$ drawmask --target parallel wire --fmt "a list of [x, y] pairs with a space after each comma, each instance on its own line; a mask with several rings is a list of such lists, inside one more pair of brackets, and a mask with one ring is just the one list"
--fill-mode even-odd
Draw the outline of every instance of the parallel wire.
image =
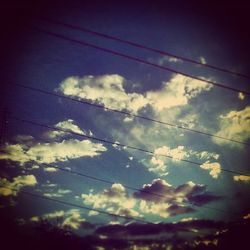
[[42, 199], [52, 201], [61, 204], [65, 205], [82, 209], [91, 211], [95, 211], [99, 213], [121, 218], [126, 219], [138, 221], [138, 222], [149, 223], [154, 224], [151, 222], [149, 222], [145, 220], [135, 218], [135, 217], [121, 215], [112, 213], [97, 209], [91, 208], [84, 206], [75, 204], [70, 202], [59, 200], [52, 198], [44, 196], [39, 195], [37, 194], [22, 190], [20, 190], [2, 185], [0, 185], [0, 187], [19, 192], [24, 194], [27, 195]]
[[118, 113], [132, 117], [133, 117], [157, 123], [171, 127], [177, 128], [178, 129], [182, 129], [191, 132], [212, 137], [219, 139], [228, 141], [249, 146], [250, 146], [250, 143], [229, 138], [197, 130], [188, 128], [184, 126], [178, 125], [171, 123], [154, 119], [149, 117], [138, 115], [125, 111], [123, 111], [107, 107], [97, 104], [89, 102], [85, 100], [81, 100], [71, 97], [44, 90], [21, 84], [8, 81], [10, 85], [14, 85], [22, 88], [48, 95], [57, 97], [62, 98], [76, 102], [87, 105], [92, 106], [96, 108], [100, 108], [106, 110], [116, 113]]
[[[112, 181], [85, 174], [79, 172], [74, 170], [68, 169], [54, 165], [43, 163], [36, 164], [42, 166], [43, 165], [47, 167], [52, 167], [61, 171], [72, 174], [73, 175], [77, 175], [81, 177], [87, 178], [92, 180], [105, 183], [110, 184], [112, 185], [116, 183]], [[185, 201], [180, 202], [176, 201], [172, 201], [173, 204], [185, 204], [194, 206], [200, 208], [204, 208], [217, 211], [222, 213], [226, 213], [239, 214], [239, 213], [228, 211], [205, 205], [200, 206], [194, 203], [195, 202]], [[139, 191], [139, 192], [148, 194], [162, 198], [167, 198], [166, 196], [158, 193], [147, 191], [134, 187], [122, 184], [125, 188], [135, 191]]]
[[96, 45], [91, 43], [86, 42], [82, 40], [79, 40], [72, 38], [56, 33], [39, 28], [32, 26], [26, 26], [29, 28], [36, 31], [52, 36], [65, 40], [79, 44], [99, 50], [111, 54], [128, 59], [134, 61], [148, 65], [167, 71], [177, 74], [183, 75], [183, 76], [187, 77], [216, 86], [217, 87], [239, 93], [240, 92], [246, 95], [250, 95], [250, 92], [225, 85], [221, 83], [215, 82], [198, 77], [176, 70], [170, 68], [146, 61], [137, 57], [132, 56], [116, 51], [102, 47]]
[[[89, 138], [88, 139], [102, 142], [106, 144], [116, 145], [117, 146], [130, 149], [139, 151], [152, 155], [165, 157], [171, 159], [175, 159], [174, 157], [169, 155], [163, 154], [157, 154], [152, 151], [133, 146], [120, 143], [92, 136], [85, 135], [65, 129], [53, 127], [46, 124], [39, 123], [35, 121], [31, 120], [24, 119], [9, 115], [8, 117], [14, 120], [16, 120], [24, 123], [28, 123], [37, 126], [42, 127], [53, 130], [60, 131], [85, 138]], [[220, 169], [220, 170], [225, 172], [242, 175], [246, 176], [250, 176], [250, 174], [243, 173], [238, 171], [221, 168]], [[191, 164], [200, 166], [204, 163], [201, 163], [185, 159], [177, 159], [180, 161]]]
[[242, 73], [237, 72], [227, 69], [205, 63], [205, 64], [193, 59], [188, 58], [174, 54], [173, 54], [169, 52], [150, 47], [137, 43], [114, 36], [99, 32], [80, 26], [67, 23], [45, 17], [39, 17], [39, 19], [41, 19], [45, 21], [66, 27], [77, 30], [97, 36], [112, 40], [135, 47], [153, 52], [171, 57], [192, 63], [201, 66], [213, 69], [233, 75], [243, 77], [249, 79], [250, 79], [250, 76]]

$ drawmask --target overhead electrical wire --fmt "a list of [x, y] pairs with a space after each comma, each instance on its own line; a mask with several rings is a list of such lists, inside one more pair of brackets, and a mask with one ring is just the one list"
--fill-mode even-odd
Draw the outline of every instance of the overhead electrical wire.
[[[98, 177], [89, 175], [70, 169], [68, 169], [54, 165], [49, 164], [45, 163], [39, 163], [35, 162], [36, 165], [50, 167], [57, 169], [61, 171], [82, 177], [90, 179], [95, 181], [102, 182], [104, 183], [114, 185], [112, 184], [118, 183]], [[137, 191], [155, 196], [163, 198], [167, 198], [165, 195], [143, 190], [139, 188], [134, 187], [122, 184], [123, 186], [124, 187], [130, 190]], [[228, 211], [205, 205], [203, 205], [202, 208], [214, 210], [220, 212], [225, 213], [240, 214], [230, 211]], [[173, 204], [186, 204], [201, 208], [201, 206], [194, 203], [195, 202], [185, 201], [180, 202], [176, 201], [173, 201]]]
[[199, 134], [208, 136], [223, 140], [229, 141], [235, 143], [242, 144], [250, 147], [250, 143], [225, 137], [193, 129], [185, 127], [185, 126], [175, 124], [163, 121], [162, 121], [152, 118], [140, 115], [137, 115], [130, 112], [126, 111], [119, 110], [103, 106], [103, 105], [92, 103], [86, 100], [77, 99], [72, 97], [63, 95], [49, 91], [40, 89], [38, 88], [16, 83], [9, 81], [8, 83], [11, 85], [15, 85], [15, 86], [30, 90], [31, 91], [37, 92], [48, 95], [66, 99], [83, 104], [110, 111], [116, 113], [118, 113], [129, 116], [157, 123], [171, 127], [185, 130], [189, 132], [197, 133]]
[[219, 71], [233, 75], [250, 79], [250, 76], [242, 73], [236, 72], [231, 70], [216, 66], [207, 63], [203, 63], [199, 61], [185, 57], [170, 53], [170, 52], [161, 50], [144, 45], [128, 40], [115, 36], [113, 36], [103, 33], [84, 27], [67, 23], [56, 20], [46, 17], [41, 17], [40, 15], [39, 19], [41, 19], [47, 22], [48, 22], [63, 26], [68, 28], [77, 30], [97, 36], [107, 39], [116, 41], [125, 44], [142, 49], [160, 54], [178, 59], [204, 67], [210, 68]]
[[[8, 115], [8, 117], [14, 120], [19, 121], [25, 123], [31, 124], [35, 126], [43, 127], [52, 130], [61, 131], [67, 133], [92, 140], [99, 141], [104, 143], [122, 147], [146, 153], [151, 155], [160, 156], [171, 159], [175, 159], [173, 156], [164, 154], [157, 154], [152, 151], [133, 146], [120, 143], [92, 136], [84, 135], [80, 133], [74, 132], [70, 130], [59, 128], [54, 127], [46, 124], [44, 124], [31, 120], [24, 119], [20, 118], [10, 115]], [[220, 170], [225, 172], [242, 175], [246, 176], [250, 176], [250, 174], [244, 173], [238, 171], [221, 168], [220, 169]], [[204, 163], [201, 163], [185, 159], [177, 159], [180, 161], [194, 165], [196, 165], [200, 166]]]
[[125, 219], [137, 221], [143, 223], [149, 223], [154, 224], [151, 222], [147, 222], [149, 221], [144, 220], [129, 216], [121, 215], [108, 212], [101, 210], [79, 205], [69, 202], [56, 199], [40, 195], [26, 191], [22, 190], [19, 190], [15, 188], [7, 187], [9, 186], [0, 185], [0, 187], [19, 192], [24, 194], [27, 195], [42, 199], [52, 201], [61, 204], [69, 206], [86, 210], [93, 211], [103, 214], [109, 215], [110, 216], [117, 217]]
[[134, 61], [148, 65], [167, 71], [177, 74], [178, 74], [203, 82], [213, 85], [217, 87], [239, 93], [240, 92], [246, 95], [250, 95], [250, 92], [240, 89], [228, 86], [221, 83], [215, 82], [202, 78], [191, 75], [187, 73], [184, 73], [180, 71], [172, 69], [168, 67], [162, 66], [158, 64], [152, 63], [143, 59], [126, 54], [106, 48], [90, 43], [86, 42], [82, 40], [79, 40], [53, 32], [39, 28], [32, 26], [26, 26], [27, 28], [55, 37], [72, 42], [96, 49], [101, 51], [121, 57]]

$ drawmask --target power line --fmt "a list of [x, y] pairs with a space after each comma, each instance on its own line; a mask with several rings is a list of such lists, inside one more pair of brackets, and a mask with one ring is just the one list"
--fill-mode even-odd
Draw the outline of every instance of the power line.
[[99, 32], [80, 26], [75, 25], [62, 22], [57, 20], [53, 20], [49, 18], [45, 17], [40, 17], [38, 18], [48, 22], [64, 26], [73, 29], [77, 30], [97, 36], [116, 41], [121, 43], [130, 45], [135, 47], [153, 52], [171, 57], [192, 63], [198, 65], [216, 70], [227, 73], [237, 76], [243, 77], [249, 79], [250, 79], [250, 76], [242, 73], [237, 72], [227, 69], [205, 63], [205, 64], [193, 59], [188, 58], [181, 56], [165, 51], [150, 47], [137, 43], [127, 40], [114, 36], [113, 36]]
[[27, 26], [31, 29], [52, 36], [65, 40], [83, 45], [84, 46], [90, 47], [101, 51], [121, 57], [134, 61], [138, 62], [155, 67], [160, 69], [178, 74], [197, 80], [213, 85], [217, 87], [229, 90], [235, 92], [240, 92], [246, 95], [250, 95], [250, 92], [225, 85], [224, 84], [215, 82], [198, 77], [176, 70], [150, 62], [144, 60], [133, 56], [109, 49], [95, 45], [91, 43], [88, 43], [82, 40], [79, 40], [72, 38], [59, 34], [35, 27], [31, 26]]
[[178, 125], [171, 123], [154, 119], [149, 117], [138, 115], [128, 112], [106, 107], [105, 106], [89, 102], [85, 100], [81, 100], [71, 97], [63, 95], [62, 95], [48, 91], [17, 83], [11, 82], [9, 82], [10, 85], [14, 85], [19, 87], [44, 94], [53, 96], [66, 99], [83, 104], [95, 107], [95, 108], [99, 108], [110, 111], [116, 113], [120, 113], [124, 115], [128, 115], [128, 116], [137, 118], [157, 123], [171, 127], [177, 128], [178, 129], [182, 129], [191, 132], [212, 137], [219, 139], [228, 141], [245, 145], [250, 146], [250, 143], [229, 138], [201, 131], [185, 127], [185, 126]]
[[[172, 156], [163, 154], [156, 154], [152, 151], [133, 146], [120, 143], [99, 138], [92, 136], [85, 135], [65, 129], [53, 127], [46, 124], [39, 123], [35, 121], [23, 119], [17, 117], [10, 115], [12, 116], [9, 116], [11, 119], [26, 123], [28, 123], [37, 126], [42, 127], [53, 130], [61, 131], [67, 133], [68, 133], [92, 140], [103, 142], [103, 143], [108, 144], [119, 146], [121, 147], [139, 151], [153, 155], [158, 156], [167, 157], [165, 158], [176, 159]], [[222, 168], [220, 168], [220, 170], [225, 172], [237, 174], [241, 175], [250, 176], [250, 174], [248, 174], [240, 172], [233, 170], [226, 169]], [[204, 163], [201, 163], [185, 159], [177, 159], [180, 161], [191, 164], [200, 166]]]
[[[37, 165], [43, 165], [47, 167], [52, 167], [61, 171], [82, 177], [90, 179], [96, 181], [105, 183], [110, 184], [112, 185], [116, 183], [112, 181], [85, 174], [69, 169], [65, 169], [65, 168], [49, 164], [44, 163], [40, 163]], [[143, 190], [138, 188], [122, 184], [125, 188], [135, 191], [137, 191], [159, 197], [164, 198], [168, 198], [164, 195], [148, 191]], [[196, 204], [189, 201], [181, 201], [183, 202], [174, 201], [173, 204], [180, 204], [184, 203], [190, 205], [195, 206], [200, 208], [202, 206], [196, 205]], [[213, 210], [224, 213], [228, 211], [220, 209], [214, 207], [206, 206], [203, 205], [202, 208], [210, 209]], [[235, 214], [239, 214], [240, 213], [230, 212], [231, 213]]]
[[52, 201], [57, 203], [65, 205], [82, 209], [91, 211], [95, 211], [99, 213], [121, 218], [126, 219], [138, 221], [138, 222], [149, 223], [154, 224], [151, 222], [149, 222], [145, 220], [135, 218], [130, 216], [126, 216], [112, 213], [97, 209], [91, 208], [84, 206], [71, 203], [72, 202], [63, 201], [48, 197], [39, 195], [37, 194], [26, 191], [20, 190], [2, 185], [0, 185], [2, 187], [19, 192], [23, 193], [23, 194], [46, 200]]

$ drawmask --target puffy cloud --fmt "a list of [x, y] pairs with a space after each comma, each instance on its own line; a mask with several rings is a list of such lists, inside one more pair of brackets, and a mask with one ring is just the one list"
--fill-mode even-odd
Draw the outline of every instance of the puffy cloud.
[[220, 163], [216, 162], [211, 163], [208, 161], [199, 166], [203, 169], [211, 171], [208, 173], [214, 178], [218, 178], [218, 177], [221, 172], [221, 167]]
[[235, 181], [250, 182], [250, 176], [240, 175], [236, 175], [238, 176], [233, 176], [234, 181]]
[[82, 78], [74, 77], [70, 77], [64, 80], [61, 84], [59, 90], [66, 95], [79, 97], [79, 98], [91, 100], [102, 104], [106, 107], [122, 110], [122, 109], [126, 109], [132, 112], [136, 113], [140, 109], [147, 105], [147, 101], [143, 95], [136, 93], [126, 93], [124, 86], [125, 80], [122, 76], [113, 74], [114, 75], [90, 76], [86, 76]]
[[[187, 203], [192, 203], [196, 205], [203, 205], [210, 202], [217, 200], [222, 197], [210, 194], [206, 190], [206, 185], [196, 184], [190, 181], [177, 187], [173, 187], [164, 180], [160, 179], [156, 179], [150, 184], [143, 185], [141, 190], [134, 193], [135, 198], [144, 200], [149, 202], [153, 202], [157, 204], [161, 203], [165, 204], [168, 203], [172, 205], [176, 205], [176, 203], [181, 205]], [[168, 211], [178, 210], [176, 211], [181, 211], [181, 207], [173, 206]]]
[[134, 208], [136, 201], [132, 198], [128, 197], [128, 196], [125, 189], [121, 184], [117, 183], [115, 183], [108, 189], [104, 189], [104, 191], [98, 194], [92, 194], [91, 192], [88, 194], [82, 194], [81, 196], [83, 200], [83, 203], [87, 205], [92, 205], [93, 208], [98, 209], [104, 209], [109, 212], [112, 213], [125, 216], [137, 216], [140, 214], [136, 211], [132, 209]]
[[20, 176], [14, 177], [12, 182], [8, 180], [5, 178], [0, 178], [0, 195], [3, 196], [15, 196], [23, 187], [28, 186], [35, 186], [37, 183], [36, 177], [33, 175], [24, 175]]
[[151, 159], [150, 162], [152, 166], [150, 168], [149, 166], [149, 171], [163, 175], [166, 173], [167, 166], [166, 165], [167, 158], [161, 155], [164, 155], [172, 157], [173, 160], [176, 161], [183, 159], [187, 154], [184, 149], [184, 146], [179, 146], [176, 148], [170, 149], [170, 148], [166, 146], [161, 146], [163, 147], [156, 148], [154, 151], [154, 155]]
[[62, 142], [44, 143], [38, 143], [28, 148], [26, 145], [20, 144], [11, 145], [7, 144], [4, 149], [5, 153], [0, 155], [0, 159], [9, 160], [17, 162], [23, 164], [30, 161], [34, 161], [40, 163], [52, 163], [60, 161], [69, 161], [67, 160], [83, 157], [92, 157], [100, 155], [100, 153], [108, 150], [102, 144], [98, 143], [94, 143], [89, 140], [82, 140], [82, 141], [75, 139], [68, 140], [63, 140]]
[[[86, 132], [81, 129], [78, 125], [76, 125], [72, 119], [67, 119], [69, 120], [62, 121], [56, 124], [55, 127], [61, 129], [68, 130], [82, 135], [87, 134]], [[54, 130], [56, 131], [51, 131], [47, 133], [47, 136], [53, 139], [55, 138], [59, 138], [64, 136], [68, 134], [67, 132], [62, 131], [58, 131]]]
[[157, 111], [161, 111], [164, 109], [180, 106], [187, 105], [189, 100], [197, 96], [204, 91], [208, 91], [212, 88], [211, 84], [205, 83], [205, 82], [180, 75], [176, 74], [173, 78], [171, 78], [169, 82], [164, 82], [161, 90], [155, 91], [150, 91], [146, 93], [146, 96], [153, 108]]
[[[247, 106], [245, 109], [237, 111], [235, 110], [229, 112], [225, 115], [221, 115], [220, 118], [220, 128], [218, 132], [216, 134], [217, 136], [226, 137], [232, 139], [245, 141], [249, 139], [250, 137], [250, 106]], [[223, 144], [230, 143], [233, 145], [231, 141], [225, 140], [221, 140], [214, 138], [213, 137], [213, 141], [218, 144]]]
[[60, 85], [59, 90], [65, 95], [77, 97], [81, 99], [87, 99], [101, 104], [105, 107], [121, 110], [125, 109], [136, 114], [141, 109], [149, 105], [151, 105], [155, 111], [159, 111], [173, 107], [186, 105], [190, 99], [194, 98], [203, 91], [207, 91], [212, 88], [211, 84], [205, 83], [203, 81], [197, 80], [177, 74], [171, 78], [169, 82], [163, 82], [163, 87], [159, 90], [146, 92], [141, 94], [137, 93], [127, 93], [124, 88], [125, 80], [122, 76], [118, 75], [86, 76], [82, 78], [74, 77], [70, 77], [64, 80]]

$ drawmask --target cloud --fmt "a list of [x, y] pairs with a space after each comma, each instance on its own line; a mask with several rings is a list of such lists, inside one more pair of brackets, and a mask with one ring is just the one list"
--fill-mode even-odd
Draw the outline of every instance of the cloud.
[[97, 228], [95, 232], [99, 235], [103, 235], [107, 236], [111, 238], [116, 237], [114, 238], [127, 237], [125, 236], [135, 237], [145, 235], [143, 236], [158, 235], [164, 233], [171, 235], [175, 235], [180, 232], [193, 232], [194, 229], [201, 231], [202, 230], [208, 230], [210, 231], [214, 229], [221, 229], [225, 227], [225, 224], [222, 222], [217, 222], [209, 220], [192, 220], [190, 221], [185, 221], [174, 223], [158, 223], [152, 224], [148, 223], [146, 224], [132, 223], [128, 225], [123, 225], [111, 224], [103, 226]]
[[48, 167], [44, 168], [44, 171], [47, 172], [56, 172], [59, 170], [57, 168], [51, 167]]
[[[190, 181], [184, 184], [177, 186], [176, 188], [172, 186], [164, 180], [160, 179], [154, 179], [151, 184], [145, 184], [140, 191], [135, 192], [134, 195], [135, 198], [144, 200], [150, 202], [157, 203], [155, 204], [161, 203], [165, 204], [168, 203], [173, 205], [180, 204], [184, 204], [191, 203], [199, 206], [217, 200], [222, 197], [210, 194], [206, 191], [206, 186], [201, 184], [196, 184]], [[172, 211], [176, 210], [176, 212], [180, 211], [181, 213], [181, 208], [177, 206], [173, 206], [167, 211]]]
[[235, 175], [237, 176], [233, 176], [233, 180], [235, 181], [250, 182], [250, 176], [240, 175]]
[[72, 191], [68, 189], [58, 189], [57, 191], [43, 192], [43, 195], [46, 197], [52, 198], [55, 197], [60, 198], [58, 197], [63, 197], [64, 195], [72, 193]]
[[86, 219], [82, 218], [80, 211], [77, 209], [71, 209], [67, 211], [66, 212], [62, 210], [56, 211], [42, 215], [43, 216], [34, 216], [29, 219], [34, 222], [38, 222], [42, 220], [53, 220], [56, 222], [58, 227], [63, 228], [75, 229], [76, 230], [80, 228], [84, 225], [85, 220]]
[[206, 162], [201, 165], [200, 164], [200, 168], [211, 171], [208, 173], [214, 178], [218, 178], [218, 177], [221, 172], [221, 167], [220, 163], [216, 162], [211, 163], [208, 161]]
[[92, 75], [86, 76], [82, 78], [74, 77], [70, 77], [64, 80], [60, 85], [59, 89], [63, 94], [71, 96], [78, 97], [82, 99], [86, 99], [94, 101], [103, 105], [110, 108], [121, 110], [125, 109], [135, 113], [140, 109], [147, 105], [147, 101], [143, 95], [136, 93], [126, 93], [124, 88], [125, 80], [122, 76], [113, 74], [114, 75], [90, 76]]
[[35, 186], [37, 183], [36, 177], [33, 175], [24, 175], [20, 176], [14, 177], [12, 182], [8, 180], [5, 178], [0, 178], [0, 186], [1, 184], [0, 191], [0, 195], [3, 196], [16, 196], [17, 194], [23, 187], [28, 186]]
[[[154, 150], [154, 154], [151, 158], [150, 161], [151, 166], [149, 167], [149, 171], [153, 172], [162, 176], [166, 174], [167, 166], [166, 162], [170, 159], [169, 158], [164, 156], [168, 156], [171, 157], [174, 162], [177, 162], [183, 159], [193, 157], [204, 160], [216, 159], [216, 161], [219, 157], [219, 154], [213, 153], [215, 152], [201, 151], [202, 152], [187, 149], [183, 146], [178, 146], [175, 148], [171, 148], [167, 146], [164, 146], [157, 148]], [[214, 177], [215, 175], [215, 170], [213, 173]]]
[[92, 194], [91, 192], [88, 194], [83, 194], [81, 195], [84, 204], [89, 205], [96, 209], [103, 209], [111, 213], [112, 213], [125, 216], [139, 216], [139, 213], [134, 210], [133, 209], [135, 205], [136, 201], [131, 197], [128, 197], [128, 196], [124, 187], [124, 186], [118, 183], [114, 183], [110, 188], [106, 189], [105, 188], [103, 192], [96, 194]]
[[250, 219], [250, 213], [249, 213], [242, 218], [244, 219]]
[[202, 56], [200, 56], [199, 59], [202, 64], [206, 64], [206, 59]]
[[[77, 125], [75, 123], [72, 119], [67, 119], [69, 120], [62, 121], [56, 124], [55, 127], [61, 129], [67, 130], [80, 134], [85, 135], [87, 134], [86, 131], [84, 131]], [[61, 131], [50, 131], [46, 133], [49, 138], [55, 139], [56, 138], [60, 138], [68, 134], [67, 132]]]
[[39, 163], [51, 163], [63, 161], [67, 161], [71, 159], [74, 159], [82, 157], [94, 157], [100, 155], [100, 153], [108, 150], [102, 144], [98, 143], [94, 143], [89, 140], [82, 140], [82, 141], [75, 139], [68, 140], [63, 140], [62, 142], [44, 143], [38, 143], [28, 148], [23, 144], [13, 144], [15, 145], [6, 144], [4, 150], [6, 152], [0, 155], [0, 159], [5, 160], [9, 160], [13, 161], [18, 162], [22, 164], [32, 161]]
[[87, 99], [100, 104], [104, 105], [104, 107], [122, 110], [124, 109], [136, 114], [141, 109], [150, 104], [155, 111], [159, 111], [173, 107], [186, 105], [190, 99], [194, 98], [203, 91], [207, 91], [211, 89], [212, 85], [199, 80], [197, 80], [177, 74], [171, 78], [169, 82], [163, 82], [163, 86], [160, 90], [148, 91], [141, 94], [133, 92], [134, 93], [127, 93], [124, 88], [124, 85], [126, 81], [121, 75], [84, 76], [83, 78], [74, 77], [70, 77], [66, 79], [60, 84], [59, 89], [64, 95], [77, 97], [81, 99]]
[[161, 90], [155, 91], [150, 91], [146, 93], [146, 96], [149, 101], [150, 105], [152, 106], [155, 111], [162, 111], [163, 109], [167, 109], [179, 106], [187, 105], [190, 99], [194, 98], [204, 91], [208, 91], [212, 88], [211, 84], [206, 83], [202, 81], [194, 79], [177, 74], [171, 78], [169, 82], [163, 82], [163, 86]]
[[159, 58], [157, 62], [158, 64], [162, 66], [163, 65], [164, 65], [169, 62], [172, 63], [180, 63], [184, 62], [182, 60], [175, 57], [167, 56], [162, 56], [164, 57]]
[[245, 95], [241, 92], [238, 93], [238, 97], [240, 100], [244, 100], [245, 99]]
[[[247, 106], [245, 109], [237, 111], [235, 110], [229, 112], [225, 115], [221, 115], [220, 118], [220, 128], [218, 132], [216, 134], [217, 136], [226, 137], [232, 139], [245, 141], [249, 139], [250, 137], [250, 106]], [[236, 145], [231, 142], [227, 140], [221, 140], [214, 138], [213, 137], [213, 141], [218, 144], [229, 144]]]

